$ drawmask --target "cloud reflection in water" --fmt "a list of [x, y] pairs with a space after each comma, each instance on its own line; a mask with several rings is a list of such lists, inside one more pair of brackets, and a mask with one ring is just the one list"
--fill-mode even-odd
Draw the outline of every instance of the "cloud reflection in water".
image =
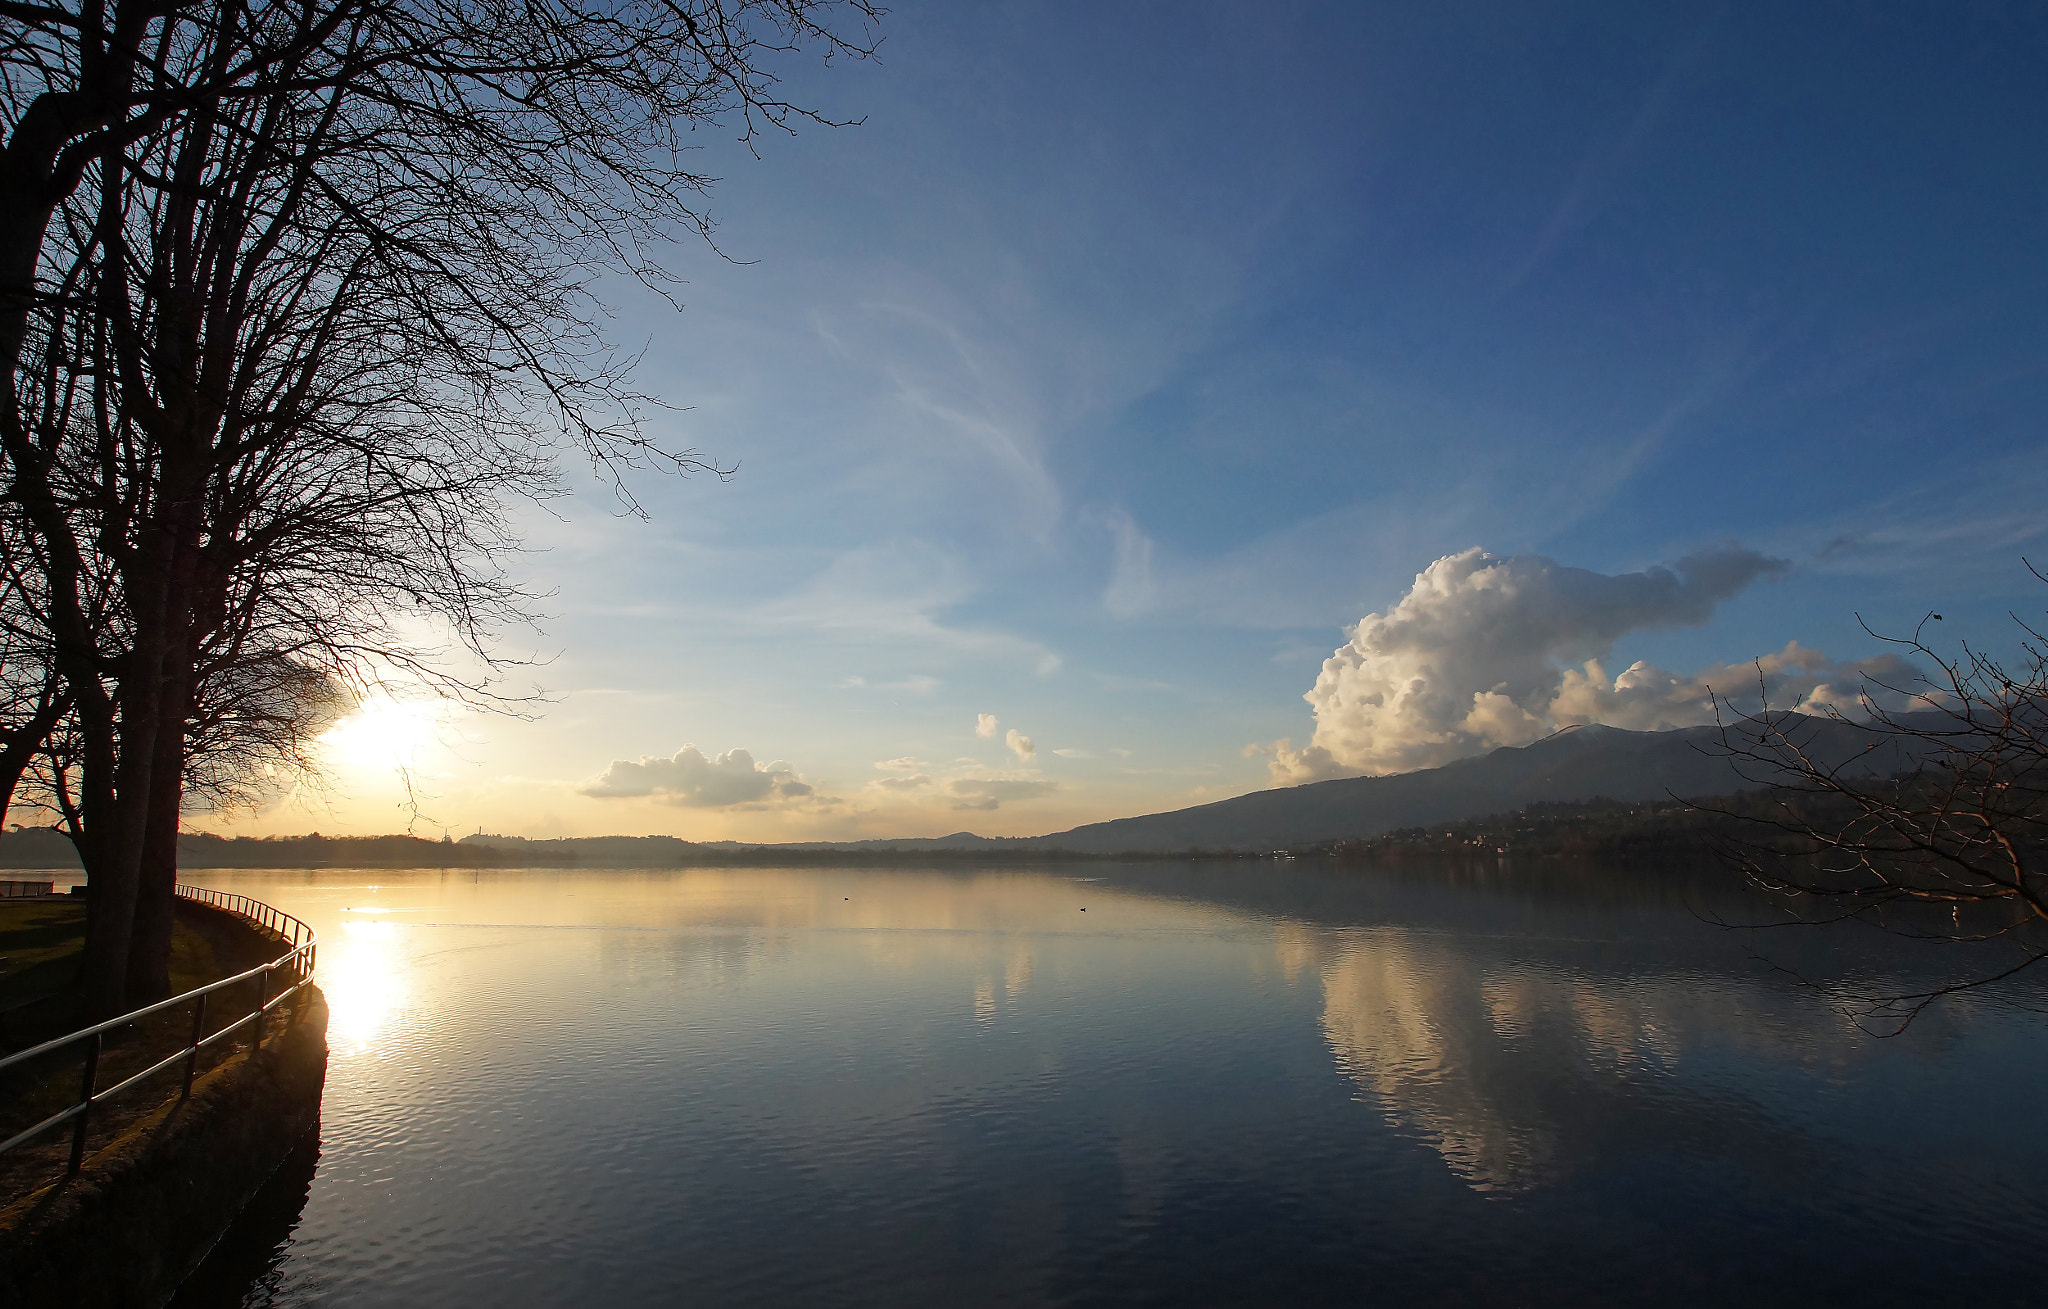
[[1323, 1030], [1339, 1070], [1353, 1080], [1394, 1126], [1414, 1132], [1436, 1149], [1455, 1173], [1480, 1191], [1510, 1191], [1534, 1184], [1557, 1148], [1553, 1131], [1485, 1077], [1499, 1039], [1487, 1017], [1475, 978], [1440, 959], [1426, 960], [1398, 932], [1380, 931], [1341, 943], [1320, 969], [1324, 993]]
[[1309, 956], [1319, 957], [1324, 1000], [1321, 1026], [1337, 1067], [1394, 1126], [1429, 1143], [1456, 1175], [1480, 1192], [1516, 1193], [1545, 1183], [1572, 1151], [1591, 1144], [1574, 1138], [1586, 1128], [1555, 1103], [1557, 1087], [1533, 1084], [1531, 1070], [1575, 1068], [1578, 1100], [1664, 1079], [1679, 1063], [1682, 1032], [1722, 1026], [1698, 1011], [1698, 998], [1613, 978], [1597, 986], [1559, 961], [1495, 961], [1450, 938], [1389, 928], [1330, 935], [1290, 924], [1275, 943], [1284, 968], [1301, 969]]

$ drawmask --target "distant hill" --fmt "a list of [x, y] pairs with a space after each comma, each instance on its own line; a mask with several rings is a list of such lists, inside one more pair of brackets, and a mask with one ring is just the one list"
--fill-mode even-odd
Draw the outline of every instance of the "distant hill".
[[[349, 866], [374, 867], [673, 867], [701, 863], [838, 862], [890, 856], [935, 861], [1274, 851], [1369, 838], [1396, 830], [1509, 813], [1533, 804], [1601, 799], [1628, 802], [1720, 796], [1765, 786], [1777, 779], [1751, 765], [1742, 771], [1721, 752], [1721, 730], [1712, 726], [1654, 733], [1580, 725], [1523, 747], [1509, 747], [1433, 769], [1267, 790], [1181, 810], [1092, 824], [1035, 838], [985, 838], [965, 831], [942, 837], [752, 845], [734, 842], [695, 843], [667, 836], [538, 840], [477, 834], [452, 843], [405, 836], [245, 838], [192, 834], [180, 836], [180, 862], [185, 868]], [[1898, 753], [1898, 740], [1838, 721], [1794, 716], [1792, 731], [1813, 759], [1869, 772], [1908, 772], [1916, 761]], [[0, 835], [0, 868], [78, 868], [68, 840], [51, 830], [19, 829]]]
[[[1523, 747], [1509, 747], [1433, 769], [1384, 776], [1337, 780], [1256, 792], [1199, 807], [1087, 825], [1032, 840], [1033, 845], [1090, 853], [1274, 850], [1377, 835], [1394, 829], [1507, 813], [1537, 802], [1607, 799], [1629, 801], [1716, 796], [1756, 788], [1774, 780], [1751, 765], [1746, 774], [1719, 752], [1722, 731], [1714, 726], [1645, 733], [1602, 726], [1579, 726]], [[1808, 717], [1791, 729], [1814, 758], [1867, 771], [1906, 771], [1914, 762], [1895, 753], [1893, 740], [1843, 722]]]

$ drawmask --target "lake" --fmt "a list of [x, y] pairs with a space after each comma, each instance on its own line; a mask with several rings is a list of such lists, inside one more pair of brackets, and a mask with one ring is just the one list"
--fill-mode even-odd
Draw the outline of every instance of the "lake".
[[258, 897], [317, 928], [333, 1051], [318, 1146], [287, 1166], [180, 1296], [179, 1306], [1014, 1305], [2014, 1303], [2048, 1298], [2048, 1141], [2039, 1106], [2048, 1071], [2048, 1019], [1978, 998], [1947, 1003], [1892, 1040], [1869, 1037], [1793, 974], [1883, 989], [1930, 958], [1865, 930], [1735, 932], [1711, 921], [1757, 910], [1717, 882], [1641, 870], [1357, 869], [1250, 863], [1063, 865], [1036, 871], [805, 869], [193, 872], [189, 880]]

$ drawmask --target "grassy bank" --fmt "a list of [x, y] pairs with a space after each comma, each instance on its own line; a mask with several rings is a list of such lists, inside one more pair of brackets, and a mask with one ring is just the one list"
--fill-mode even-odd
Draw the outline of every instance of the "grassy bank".
[[[82, 956], [86, 906], [83, 900], [0, 900], [0, 1054], [26, 1048], [82, 1026], [73, 988]], [[175, 995], [251, 968], [282, 954], [284, 945], [231, 915], [203, 906], [180, 902], [174, 930], [171, 987]], [[84, 1049], [81, 1043], [0, 1075], [0, 1140], [12, 1135], [78, 1099]], [[96, 1082], [103, 1089], [168, 1055], [191, 1038], [193, 1010], [181, 1005], [106, 1035]], [[69, 1141], [69, 1129], [59, 1129], [0, 1158], [0, 1198], [42, 1183], [61, 1162]], [[182, 1079], [175, 1070], [161, 1074], [93, 1114], [93, 1138], [101, 1139], [175, 1095]], [[252, 984], [210, 998], [205, 1027], [213, 1032], [249, 1011], [256, 993]], [[202, 1057], [201, 1069], [220, 1063], [241, 1043], [225, 1039]]]
[[[0, 1051], [31, 1044], [12, 1031], [32, 1013], [69, 994], [82, 955], [85, 920], [84, 900], [0, 900]], [[243, 932], [237, 932], [208, 916], [182, 915], [175, 925], [171, 971], [173, 995], [254, 965], [275, 954]]]

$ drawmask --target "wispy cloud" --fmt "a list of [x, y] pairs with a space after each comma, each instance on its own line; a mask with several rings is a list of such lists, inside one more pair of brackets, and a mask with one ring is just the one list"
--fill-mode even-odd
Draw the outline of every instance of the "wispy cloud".
[[885, 794], [899, 794], [919, 791], [931, 786], [933, 781], [929, 775], [915, 774], [908, 776], [875, 779], [867, 784], [868, 789]]
[[[969, 599], [976, 591], [957, 555], [916, 541], [901, 540], [885, 544], [861, 547], [838, 554], [807, 583], [784, 595], [737, 611], [727, 610], [711, 618], [733, 627], [783, 631], [800, 630], [842, 646], [874, 645], [899, 648], [933, 660], [945, 658], [1024, 664], [1043, 676], [1059, 669], [1061, 657], [1041, 642], [993, 628], [953, 625], [941, 616]], [[905, 689], [931, 690], [938, 682], [912, 679]]]
[[1585, 156], [1529, 253], [1506, 279], [1510, 289], [1526, 280], [1574, 235], [1594, 221], [1605, 205], [1601, 195], [1613, 179], [1649, 140], [1682, 89], [1689, 74], [1709, 48], [1703, 33], [1696, 33], [1682, 43], [1656, 81], [1650, 85], [1629, 121], [1616, 136], [1595, 146]]
[[2021, 556], [2041, 562], [2048, 551], [2048, 520], [2038, 509], [2048, 492], [2048, 461], [2039, 447], [1997, 460], [1957, 470], [1933, 469], [1909, 489], [1801, 523], [1772, 542], [1773, 547], [1803, 557], [1814, 570], [1833, 575], [1882, 578], [1895, 583], [1905, 579], [1938, 586], [1937, 594], [2029, 584]]
[[963, 778], [946, 782], [945, 794], [951, 798], [953, 808], [959, 810], [994, 811], [1003, 804], [1051, 795], [1060, 789], [1058, 784], [1047, 780], [1035, 779]]
[[1157, 585], [1153, 576], [1154, 543], [1125, 511], [1117, 510], [1108, 515], [1114, 546], [1112, 575], [1103, 595], [1103, 605], [1116, 618], [1131, 618], [1143, 614], [1154, 606], [1157, 594]]

